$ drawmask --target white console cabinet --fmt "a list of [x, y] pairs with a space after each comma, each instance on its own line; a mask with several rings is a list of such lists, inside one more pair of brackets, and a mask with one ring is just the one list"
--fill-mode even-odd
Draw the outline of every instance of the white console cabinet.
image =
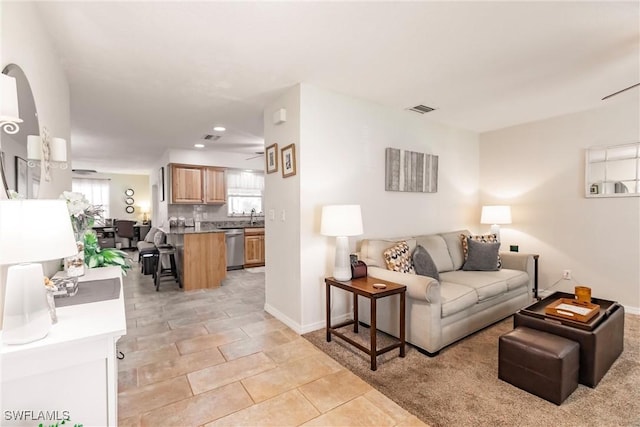
[[126, 324], [121, 271], [119, 267], [86, 269], [86, 274], [79, 279], [81, 287], [81, 282], [115, 278], [120, 280], [120, 298], [97, 302], [57, 308], [58, 321], [44, 339], [23, 345], [0, 345], [1, 407], [0, 426], [36, 426], [40, 423], [49, 427], [67, 417], [71, 422], [65, 423], [72, 426], [76, 423], [86, 426], [117, 426], [117, 389], [118, 377], [116, 343], [120, 337], [126, 334]]

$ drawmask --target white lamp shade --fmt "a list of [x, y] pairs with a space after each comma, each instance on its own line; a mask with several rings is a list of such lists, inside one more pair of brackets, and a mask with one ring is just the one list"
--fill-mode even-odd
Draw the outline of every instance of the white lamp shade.
[[[55, 137], [50, 139], [49, 147], [50, 149], [50, 153], [49, 160], [55, 162], [67, 162], [67, 147], [65, 139]], [[31, 160], [41, 160], [43, 152], [42, 147], [42, 138], [38, 135], [28, 135], [27, 140], [27, 158]]]
[[61, 199], [49, 200], [8, 200], [0, 201], [0, 265], [60, 259], [77, 253], [77, 247], [67, 207], [66, 201]]
[[502, 205], [494, 205], [492, 206], [483, 206], [481, 216], [481, 224], [511, 224], [512, 222], [511, 211], [510, 206]]
[[53, 137], [55, 138], [51, 138], [50, 147], [50, 160], [54, 162], [67, 162], [67, 147], [65, 139], [61, 138]]
[[327, 236], [354, 236], [363, 234], [363, 229], [361, 211], [360, 205], [326, 205], [322, 209], [321, 234]]
[[41, 160], [42, 156], [42, 138], [38, 135], [27, 135], [27, 158], [33, 160]]
[[20, 124], [22, 121], [19, 117], [19, 113], [16, 81], [14, 77], [4, 74], [0, 74], [0, 121], [12, 121]]

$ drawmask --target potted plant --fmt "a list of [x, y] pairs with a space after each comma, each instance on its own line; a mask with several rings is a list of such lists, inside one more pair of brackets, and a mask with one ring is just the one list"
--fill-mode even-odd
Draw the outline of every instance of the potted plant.
[[[82, 193], [65, 191], [60, 197], [66, 200], [73, 228], [81, 255], [73, 258], [81, 259], [85, 262], [80, 261], [80, 267], [86, 266], [92, 268], [119, 265], [125, 275], [127, 269], [131, 268], [130, 259], [125, 252], [114, 248], [100, 248], [97, 237], [95, 233], [92, 229], [96, 219], [101, 219], [104, 209], [98, 205], [92, 205]], [[65, 260], [65, 266], [70, 265], [75, 266], [73, 261]], [[70, 275], [81, 275], [85, 273], [82, 267], [81, 272]]]

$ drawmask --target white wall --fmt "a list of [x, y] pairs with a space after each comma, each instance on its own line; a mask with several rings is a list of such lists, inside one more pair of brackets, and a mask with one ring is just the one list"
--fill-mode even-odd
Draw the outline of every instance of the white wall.
[[584, 197], [584, 149], [591, 146], [637, 142], [640, 138], [640, 104], [637, 93], [615, 98], [604, 104], [601, 108], [513, 127], [481, 135], [480, 165], [481, 199], [483, 204], [503, 203], [512, 205], [513, 225], [503, 226], [502, 239], [505, 245], [518, 244], [522, 252], [540, 253], [540, 288], [548, 288], [559, 280], [563, 269], [571, 269], [576, 281], [560, 281], [553, 290], [572, 291], [577, 283], [591, 287], [593, 296], [619, 301], [632, 311], [640, 312], [640, 197], [588, 199]]
[[[278, 142], [279, 148], [295, 141], [299, 161], [297, 177], [283, 179], [279, 173], [267, 175], [266, 190], [267, 305], [287, 314], [300, 333], [324, 326], [324, 277], [332, 274], [335, 239], [319, 235], [321, 209], [324, 204], [361, 204], [363, 214], [364, 237], [390, 237], [467, 228], [476, 223], [475, 215], [478, 201], [478, 136], [473, 133], [430, 122], [427, 117], [403, 110], [396, 110], [338, 94], [305, 84], [292, 90], [265, 110], [265, 145]], [[436, 194], [388, 192], [384, 190], [385, 147], [393, 147], [439, 155], [439, 188]], [[336, 294], [332, 315], [339, 318], [350, 307], [345, 297]], [[287, 109], [287, 123], [276, 126], [271, 123], [272, 112], [283, 107]], [[296, 141], [296, 116], [290, 121], [300, 91], [300, 138]], [[300, 309], [289, 308], [300, 293]], [[269, 209], [276, 210], [276, 221], [269, 221]], [[286, 209], [286, 222], [278, 220], [282, 209]], [[351, 238], [352, 250], [356, 249], [357, 238]], [[293, 237], [299, 232], [299, 242]]]
[[[0, 53], [0, 63], [2, 69], [13, 62], [22, 68], [32, 89], [40, 127], [46, 127], [52, 136], [67, 139], [68, 151], [70, 153], [70, 99], [68, 82], [63, 69], [57, 57], [56, 52], [43, 28], [43, 23], [34, 3], [20, 2], [1, 2], [0, 7], [1, 14]], [[51, 182], [41, 180], [39, 198], [58, 198], [62, 192], [71, 188], [71, 168], [65, 170], [53, 169]], [[10, 162], [14, 159], [5, 159]]]
[[[67, 140], [69, 151], [70, 131], [70, 102], [68, 82], [61, 65], [58, 61], [55, 51], [44, 31], [42, 20], [33, 3], [13, 2], [0, 2], [0, 66], [2, 70], [7, 64], [15, 63], [23, 69], [32, 89], [40, 126], [46, 126], [52, 136], [60, 137]], [[39, 194], [39, 198], [58, 198], [63, 191], [71, 189], [71, 168], [65, 170], [53, 169], [51, 182], [41, 181]], [[0, 268], [0, 323], [4, 304], [4, 282], [6, 278], [6, 268]], [[46, 275], [52, 275], [59, 263], [54, 261], [44, 265]], [[0, 151], [2, 149], [0, 135]]]
[[[109, 179], [110, 198], [109, 203], [109, 218], [138, 221], [143, 222], [143, 213], [140, 204], [146, 202], [149, 207], [150, 214], [148, 218], [153, 218], [153, 214], [151, 202], [151, 192], [150, 179], [149, 175], [129, 174], [105, 174], [100, 173], [90, 175], [89, 178], [94, 179]], [[128, 205], [124, 202], [127, 197], [124, 193], [126, 189], [133, 189], [135, 194], [131, 197], [134, 199], [134, 213], [128, 214], [125, 209]], [[87, 178], [86, 175], [73, 174], [73, 178]]]
[[[279, 171], [265, 175], [265, 198], [264, 202], [265, 220], [265, 263], [266, 267], [265, 280], [266, 284], [265, 309], [295, 330], [301, 332], [301, 315], [303, 308], [301, 284], [300, 207], [300, 193], [301, 171], [304, 166], [300, 164], [300, 86], [298, 85], [289, 90], [280, 98], [266, 108], [264, 114], [264, 127], [265, 147], [277, 143], [279, 150], [292, 143], [296, 144], [297, 175], [285, 178], [282, 177], [282, 165], [280, 152], [278, 155]], [[277, 125], [272, 124], [273, 113], [280, 108], [285, 108], [287, 112], [287, 122]]]

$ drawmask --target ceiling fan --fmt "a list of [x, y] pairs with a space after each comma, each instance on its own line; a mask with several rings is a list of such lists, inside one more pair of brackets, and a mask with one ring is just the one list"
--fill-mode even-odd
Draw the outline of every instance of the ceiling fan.
[[254, 156], [247, 158], [244, 160], [249, 160], [254, 159], [260, 157], [264, 155], [264, 151], [256, 151]]
[[613, 93], [602, 98], [602, 100], [605, 100], [619, 94], [624, 92], [635, 87], [636, 87], [640, 86], [640, 82], [635, 84], [628, 87]]

